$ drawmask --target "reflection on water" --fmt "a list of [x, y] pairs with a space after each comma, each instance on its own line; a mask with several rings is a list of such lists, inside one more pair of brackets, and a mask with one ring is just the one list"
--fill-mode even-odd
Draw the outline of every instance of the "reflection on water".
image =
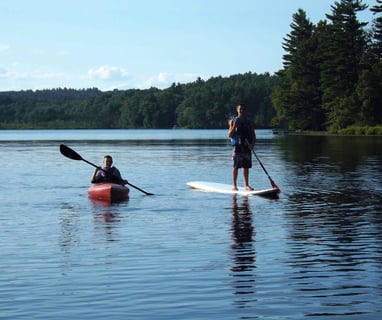
[[253, 295], [255, 291], [255, 280], [253, 271], [256, 267], [255, 264], [256, 260], [255, 256], [256, 254], [254, 246], [255, 242], [255, 231], [252, 222], [252, 213], [250, 210], [249, 201], [248, 197], [243, 197], [238, 200], [238, 198], [235, 194], [232, 199], [232, 220], [231, 235], [233, 242], [231, 246], [232, 261], [233, 265], [231, 268], [233, 280], [232, 281], [232, 286], [234, 289], [234, 293], [238, 296], [238, 300], [235, 303], [239, 305], [239, 307], [244, 308], [254, 297]]
[[60, 224], [61, 230], [60, 228], [60, 233], [59, 244], [61, 248], [64, 252], [69, 252], [71, 247], [79, 243], [79, 236], [80, 232], [78, 223], [80, 219], [79, 214], [80, 210], [74, 206], [65, 202], [61, 207]]
[[375, 239], [382, 238], [373, 232], [368, 221], [367, 212], [360, 212], [349, 210], [343, 210], [337, 206], [324, 209], [290, 213], [286, 227], [289, 232], [286, 242], [288, 253], [290, 257], [289, 264], [291, 268], [287, 282], [292, 284], [296, 291], [307, 301], [320, 300], [320, 306], [311, 306], [305, 313], [311, 316], [359, 315], [367, 314], [372, 307], [368, 302], [368, 297], [373, 290], [377, 295], [382, 294], [379, 289], [382, 285], [382, 279], [378, 277], [372, 280], [365, 277], [367, 273], [373, 270], [382, 270], [382, 263], [374, 258], [376, 254], [381, 256], [380, 242], [374, 243], [370, 241], [370, 237]]
[[[382, 139], [346, 137], [316, 137], [292, 136], [259, 138], [256, 151], [270, 173], [282, 190], [279, 200], [192, 192], [185, 183], [192, 180], [230, 181], [231, 153], [224, 129], [221, 139], [207, 139], [203, 130], [203, 140], [194, 139], [196, 132], [187, 140], [145, 139], [123, 139], [128, 132], [119, 132], [115, 143], [111, 132], [107, 141], [82, 140], [83, 134], [60, 132], [57, 141], [51, 141], [51, 132], [44, 134], [43, 141], [37, 140], [0, 142], [3, 153], [13, 160], [3, 162], [2, 178], [6, 186], [2, 191], [0, 219], [1, 266], [0, 279], [0, 318], [9, 319], [184, 319], [301, 319], [313, 316], [317, 319], [379, 319], [382, 311]], [[82, 162], [70, 161], [59, 153], [57, 145], [71, 136], [73, 147], [91, 161], [97, 161], [109, 150], [118, 161], [118, 166], [133, 183], [156, 194], [149, 198], [137, 190], [132, 190], [129, 201], [117, 204], [92, 203], [87, 197], [89, 178], [93, 169]], [[255, 187], [267, 188], [269, 182], [261, 167], [255, 162], [250, 176]], [[165, 134], [178, 137], [174, 130]]]
[[123, 218], [119, 209], [121, 205], [126, 209], [129, 201], [127, 200], [120, 202], [115, 203], [111, 203], [107, 201], [103, 201], [91, 199], [88, 200], [92, 202], [93, 216], [94, 216], [95, 228], [97, 232], [101, 232], [105, 241], [118, 241], [118, 228], [122, 218]]

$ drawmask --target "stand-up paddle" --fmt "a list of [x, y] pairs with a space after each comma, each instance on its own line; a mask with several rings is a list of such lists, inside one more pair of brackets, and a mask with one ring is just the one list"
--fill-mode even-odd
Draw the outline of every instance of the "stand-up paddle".
[[[255, 156], [260, 165], [267, 176], [271, 184], [272, 188], [277, 189], [278, 189], [279, 192], [281, 192], [281, 190], [273, 180], [270, 176], [262, 163], [257, 155], [253, 149], [254, 148], [251, 148], [253, 153]], [[249, 146], [250, 145], [247, 139], [246, 142]]]
[[280, 189], [270, 176], [262, 163], [257, 155], [253, 149], [252, 151], [256, 158], [259, 163], [266, 174], [270, 182], [272, 187], [278, 189], [280, 193], [281, 191]]
[[[96, 168], [100, 167], [99, 166], [83, 158], [82, 157], [82, 156], [72, 149], [67, 146], [63, 144], [60, 144], [60, 150], [61, 154], [70, 159], [75, 160], [83, 161]], [[132, 184], [128, 182], [127, 183], [128, 185], [146, 194], [147, 195], [153, 195], [153, 193], [151, 193], [147, 192]]]

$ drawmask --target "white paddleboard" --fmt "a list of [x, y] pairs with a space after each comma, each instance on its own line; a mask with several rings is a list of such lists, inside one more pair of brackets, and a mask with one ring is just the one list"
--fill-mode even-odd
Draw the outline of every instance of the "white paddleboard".
[[207, 192], [212, 192], [230, 194], [235, 194], [247, 196], [254, 195], [273, 197], [277, 197], [280, 191], [278, 188], [274, 188], [259, 190], [248, 191], [241, 187], [237, 188], [240, 190], [232, 190], [232, 185], [220, 183], [211, 182], [203, 181], [193, 181], [191, 182], [187, 182], [188, 186], [194, 189]]

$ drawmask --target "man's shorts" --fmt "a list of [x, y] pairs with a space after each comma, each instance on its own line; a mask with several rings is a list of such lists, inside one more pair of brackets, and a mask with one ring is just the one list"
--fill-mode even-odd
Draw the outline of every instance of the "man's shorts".
[[252, 154], [250, 149], [246, 146], [235, 146], [233, 149], [232, 157], [233, 161], [233, 167], [236, 168], [251, 168], [252, 166]]

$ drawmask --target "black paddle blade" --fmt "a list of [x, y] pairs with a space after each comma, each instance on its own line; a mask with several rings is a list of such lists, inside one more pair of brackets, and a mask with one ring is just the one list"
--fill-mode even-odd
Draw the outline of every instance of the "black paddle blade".
[[83, 158], [76, 152], [74, 150], [63, 144], [60, 144], [60, 150], [61, 154], [62, 154], [67, 157], [74, 160], [83, 160]]

